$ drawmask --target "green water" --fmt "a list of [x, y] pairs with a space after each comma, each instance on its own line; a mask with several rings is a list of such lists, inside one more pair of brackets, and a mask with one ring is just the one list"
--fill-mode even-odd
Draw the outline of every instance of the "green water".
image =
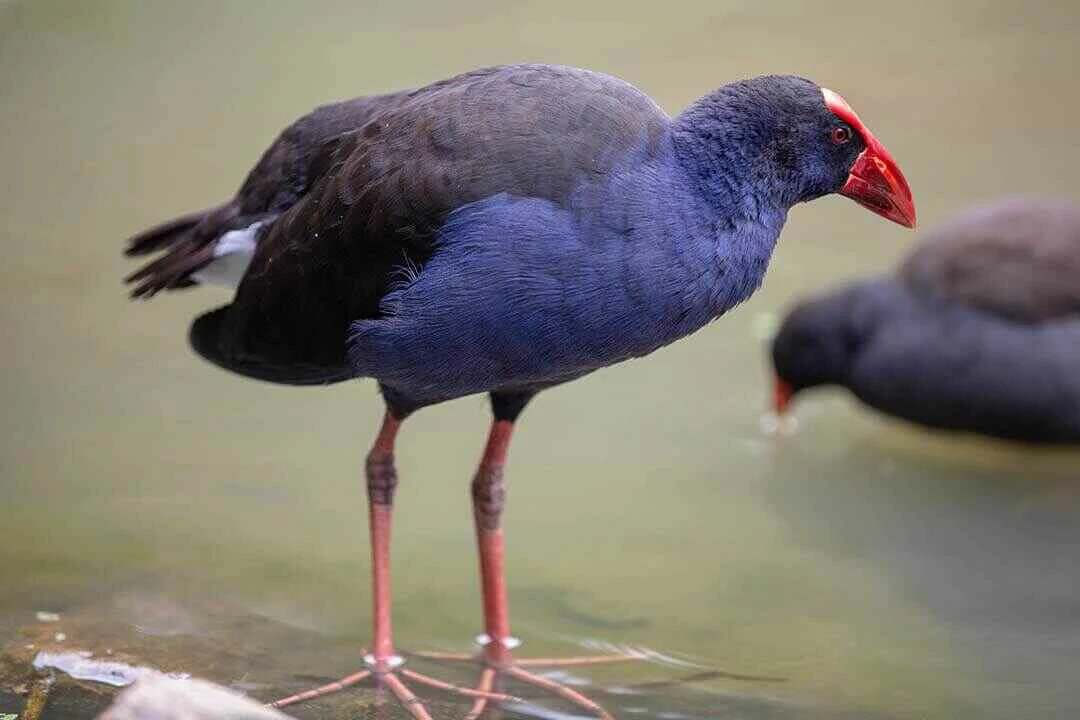
[[[37, 610], [59, 610], [69, 649], [118, 649], [156, 666], [187, 671], [270, 698], [356, 669], [370, 619], [361, 463], [381, 411], [372, 383], [321, 389], [285, 389], [233, 378], [203, 363], [185, 347], [186, 326], [195, 314], [227, 299], [214, 288], [129, 304], [118, 279], [131, 268], [118, 253], [125, 236], [158, 220], [215, 203], [232, 192], [265, 145], [292, 118], [327, 100], [421, 84], [471, 67], [513, 61], [555, 61], [613, 72], [643, 87], [671, 112], [725, 81], [768, 72], [799, 72], [843, 93], [895, 155], [912, 183], [924, 227], [971, 202], [1014, 191], [1078, 194], [1076, 120], [1080, 107], [1080, 6], [1074, 3], [624, 2], [476, 3], [48, 2], [0, 3], [0, 333], [0, 644], [17, 654], [53, 634], [33, 617]], [[810, 396], [800, 406], [801, 431], [778, 446], [761, 435], [757, 422], [768, 392], [759, 327], [800, 294], [892, 267], [915, 237], [835, 197], [794, 210], [763, 289], [746, 305], [688, 341], [541, 396], [525, 414], [509, 467], [508, 556], [512, 619], [527, 654], [580, 654], [597, 642], [641, 647], [728, 671], [787, 677], [777, 685], [714, 679], [612, 695], [610, 688], [679, 678], [697, 671], [651, 663], [581, 673], [616, 717], [1008, 719], [1078, 717], [1080, 663], [1080, 452], [1036, 450], [927, 433], [881, 418], [836, 391]], [[480, 620], [467, 487], [485, 433], [487, 403], [477, 397], [421, 412], [403, 430], [394, 552], [397, 641], [405, 648], [467, 648]], [[367, 717], [362, 691], [324, 711], [307, 708], [308, 716]], [[51, 717], [88, 716], [99, 699], [46, 710]], [[440, 717], [461, 717], [466, 709], [434, 693]], [[472, 669], [424, 667], [469, 682]]]

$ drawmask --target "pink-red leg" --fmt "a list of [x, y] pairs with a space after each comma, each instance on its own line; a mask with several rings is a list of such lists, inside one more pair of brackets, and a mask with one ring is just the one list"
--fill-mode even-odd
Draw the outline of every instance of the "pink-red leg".
[[[372, 561], [373, 624], [371, 653], [364, 657], [368, 668], [326, 685], [276, 701], [273, 707], [282, 707], [337, 692], [372, 677], [379, 688], [388, 689], [416, 720], [432, 720], [429, 712], [403, 682], [403, 678], [427, 686], [473, 698], [474, 702], [465, 720], [477, 720], [492, 701], [513, 702], [519, 699], [493, 690], [499, 672], [525, 683], [551, 692], [603, 719], [611, 718], [602, 707], [575, 690], [522, 668], [543, 665], [578, 665], [625, 661], [634, 656], [600, 656], [583, 658], [527, 660], [517, 664], [510, 653], [516, 643], [510, 632], [504, 564], [504, 537], [500, 522], [505, 496], [503, 473], [513, 428], [513, 417], [498, 417], [499, 401], [495, 402], [498, 415], [491, 426], [485, 451], [472, 484], [474, 517], [480, 564], [485, 633], [481, 658], [485, 666], [476, 689], [465, 688], [397, 667], [403, 662], [394, 649], [391, 615], [390, 544], [393, 499], [397, 484], [393, 450], [401, 420], [388, 411], [367, 460], [366, 469]], [[432, 659], [452, 660], [473, 659], [470, 655], [451, 653], [419, 653]], [[514, 418], [528, 398], [510, 398], [502, 407], [517, 407], [511, 414]]]
[[[606, 719], [611, 717], [602, 707], [580, 693], [549, 679], [522, 669], [523, 665], [581, 665], [623, 661], [635, 658], [628, 656], [604, 656], [566, 659], [565, 663], [555, 659], [515, 662], [511, 652], [518, 642], [511, 636], [504, 564], [504, 535], [501, 525], [501, 516], [505, 501], [504, 469], [514, 426], [513, 420], [496, 417], [491, 426], [486, 446], [471, 488], [480, 567], [485, 633], [482, 639], [482, 659], [486, 667], [479, 686], [487, 690], [494, 681], [495, 671], [505, 673], [518, 680], [556, 694], [576, 705]], [[470, 720], [479, 716], [487, 701], [477, 701], [469, 715]], [[458, 659], [450, 654], [441, 654], [443, 659]]]
[[[270, 705], [279, 708], [330, 694], [345, 689], [372, 676], [380, 686], [387, 687], [417, 720], [431, 720], [422, 704], [394, 672], [403, 661], [395, 653], [392, 632], [390, 570], [390, 542], [393, 499], [397, 484], [397, 476], [394, 461], [394, 447], [401, 420], [387, 411], [378, 435], [366, 461], [367, 495], [368, 495], [373, 605], [372, 654], [365, 654], [366, 669], [320, 687], [277, 700]], [[512, 697], [504, 694], [458, 687], [411, 671], [400, 670], [401, 675], [419, 683], [479, 700], [512, 701]]]
[[373, 597], [373, 635], [371, 659], [376, 670], [384, 671], [399, 663], [394, 651], [392, 635], [390, 569], [390, 547], [393, 500], [397, 484], [397, 475], [394, 463], [394, 445], [401, 421], [387, 411], [375, 442], [367, 458], [366, 467], [371, 553], [371, 566]]
[[479, 557], [485, 633], [483, 649], [484, 659], [488, 665], [498, 668], [511, 660], [510, 651], [514, 643], [510, 633], [504, 562], [504, 536], [500, 521], [505, 499], [503, 476], [508, 449], [514, 426], [511, 420], [497, 419], [492, 424], [482, 460], [472, 483], [473, 510]]

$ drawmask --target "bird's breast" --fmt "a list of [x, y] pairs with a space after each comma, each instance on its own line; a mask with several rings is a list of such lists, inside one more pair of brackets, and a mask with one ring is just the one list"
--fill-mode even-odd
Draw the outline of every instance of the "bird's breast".
[[734, 256], [742, 247], [737, 240], [717, 241], [715, 224], [693, 212], [674, 212], [670, 194], [637, 194], [635, 202], [600, 202], [566, 208], [544, 200], [499, 195], [455, 212], [441, 230], [438, 248], [420, 275], [396, 288], [383, 299], [384, 318], [354, 323], [349, 342], [350, 359], [358, 374], [372, 376], [406, 393], [444, 399], [503, 387], [548, 385], [630, 358], [645, 355], [696, 330], [748, 294], [757, 284], [757, 259]]

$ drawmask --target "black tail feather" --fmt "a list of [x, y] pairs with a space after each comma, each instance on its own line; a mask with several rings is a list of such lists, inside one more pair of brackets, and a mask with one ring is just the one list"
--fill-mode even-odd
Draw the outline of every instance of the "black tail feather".
[[231, 306], [226, 305], [199, 316], [192, 324], [189, 334], [190, 344], [199, 355], [213, 364], [235, 374], [276, 384], [299, 386], [328, 385], [353, 379], [355, 375], [348, 367], [327, 367], [308, 364], [278, 364], [258, 358], [245, 357], [237, 359], [224, 352], [222, 344], [222, 328]]
[[174, 244], [184, 237], [188, 232], [204, 220], [215, 209], [196, 212], [172, 219], [143, 231], [130, 238], [124, 251], [126, 256], [142, 256], [166, 248]]
[[133, 298], [148, 298], [160, 291], [188, 287], [194, 285], [191, 275], [212, 261], [214, 249], [212, 245], [199, 245], [191, 242], [172, 245], [164, 255], [138, 269], [124, 278], [125, 283], [138, 283], [129, 296]]
[[126, 256], [142, 256], [161, 251], [161, 256], [148, 262], [125, 278], [125, 283], [138, 283], [131, 293], [131, 298], [148, 298], [160, 291], [189, 287], [196, 284], [191, 275], [213, 260], [213, 242], [225, 232], [235, 228], [240, 210], [234, 200], [217, 207], [182, 216], [148, 229], [129, 239], [125, 251]]

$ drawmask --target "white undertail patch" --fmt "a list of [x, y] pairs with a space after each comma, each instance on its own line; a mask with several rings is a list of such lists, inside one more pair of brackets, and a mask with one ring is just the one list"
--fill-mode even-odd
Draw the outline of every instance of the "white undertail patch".
[[214, 260], [192, 275], [193, 279], [202, 284], [222, 285], [236, 289], [252, 261], [256, 246], [256, 237], [258, 229], [268, 221], [263, 220], [255, 223], [243, 229], [230, 231], [222, 235], [217, 241], [214, 248]]

